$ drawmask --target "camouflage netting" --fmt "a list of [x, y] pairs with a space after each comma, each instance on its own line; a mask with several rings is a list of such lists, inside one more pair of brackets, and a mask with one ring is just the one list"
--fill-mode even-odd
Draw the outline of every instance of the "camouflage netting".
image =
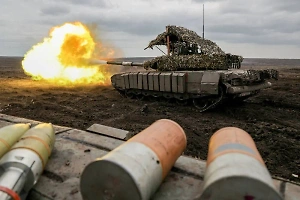
[[167, 55], [154, 58], [154, 59], [144, 62], [144, 68], [146, 69], [150, 69], [150, 68], [159, 70], [160, 71], [167, 71], [172, 70], [170, 71], [179, 70], [207, 70], [211, 69], [216, 70], [227, 69], [233, 64], [231, 63], [236, 63], [240, 60], [239, 56], [238, 56], [227, 54], [223, 55], [216, 55], [212, 56], [208, 55], [181, 55], [167, 56]]
[[154, 45], [167, 45], [167, 41], [166, 36], [169, 35], [171, 46], [174, 44], [174, 47], [170, 47], [172, 48], [185, 42], [186, 43], [192, 45], [190, 46], [196, 45], [200, 47], [202, 54], [213, 55], [217, 54], [221, 55], [225, 55], [225, 52], [215, 43], [207, 39], [204, 39], [198, 35], [197, 34], [197, 33], [191, 30], [178, 26], [167, 26], [167, 28], [168, 32], [165, 32], [158, 35], [156, 39], [152, 40], [149, 44], [145, 49], [150, 48], [152, 49]]
[[166, 31], [158, 35], [156, 39], [152, 40], [149, 44], [145, 49], [150, 48], [152, 49], [155, 45], [167, 45], [167, 36], [169, 36], [170, 43], [170, 56], [161, 56], [149, 61], [146, 61], [144, 64], [145, 69], [157, 69], [161, 71], [176, 70], [192, 70], [223, 69], [227, 69], [231, 67], [232, 63], [237, 63], [238, 67], [244, 58], [236, 55], [227, 54], [215, 43], [209, 40], [205, 39], [201, 37], [195, 32], [179, 26], [167, 26]]

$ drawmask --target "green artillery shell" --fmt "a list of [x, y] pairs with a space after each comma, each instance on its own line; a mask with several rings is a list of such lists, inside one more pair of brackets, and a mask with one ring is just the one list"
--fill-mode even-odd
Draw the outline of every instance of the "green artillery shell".
[[41, 124], [37, 125], [29, 130], [23, 135], [18, 143], [12, 147], [12, 149], [23, 148], [29, 149], [37, 153], [41, 159], [43, 164], [44, 168], [52, 151], [54, 145], [55, 137], [54, 128], [53, 130], [52, 124], [42, 123], [44, 124]]
[[19, 124], [9, 125], [1, 128], [0, 131], [0, 158], [15, 144], [26, 131], [30, 128], [30, 124], [21, 124], [21, 123]]

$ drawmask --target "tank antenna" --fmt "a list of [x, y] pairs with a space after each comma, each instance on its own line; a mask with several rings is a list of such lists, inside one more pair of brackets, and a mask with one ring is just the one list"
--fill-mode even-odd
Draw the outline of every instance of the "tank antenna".
[[[180, 64], [178, 63], [174, 60], [173, 59], [172, 57], [168, 57], [169, 60], [178, 66], [179, 66], [180, 69]], [[167, 55], [164, 51], [159, 48], [160, 47], [154, 46], [164, 54]], [[172, 58], [172, 59], [171, 60], [171, 58]]]
[[164, 51], [159, 48], [160, 47], [154, 46], [164, 54], [167, 55]]
[[204, 39], [204, 3], [203, 5], [203, 41]]

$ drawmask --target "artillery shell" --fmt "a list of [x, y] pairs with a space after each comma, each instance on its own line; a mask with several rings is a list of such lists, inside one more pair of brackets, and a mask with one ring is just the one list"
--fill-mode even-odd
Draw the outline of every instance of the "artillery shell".
[[82, 173], [80, 185], [82, 197], [86, 200], [93, 199], [116, 199], [145, 200], [149, 199], [157, 189], [185, 148], [187, 143], [185, 134], [182, 128], [176, 123], [170, 120], [163, 119], [157, 121], [147, 128], [123, 144], [101, 158], [94, 161], [87, 166]]
[[229, 127], [218, 130], [211, 138], [209, 144], [209, 149], [205, 174], [203, 192], [200, 200], [225, 200], [229, 199], [232, 200], [265, 199], [280, 200], [281, 198], [274, 185], [270, 174], [266, 167], [264, 162], [260, 155], [252, 138], [247, 132], [238, 128], [230, 127]]
[[43, 164], [44, 168], [46, 164], [54, 146], [55, 139], [55, 135], [53, 127], [51, 123], [43, 123], [37, 125], [26, 132], [21, 138], [19, 142], [14, 145], [11, 149], [19, 149], [19, 148], [32, 150], [38, 154]]
[[23, 124], [19, 123], [21, 124], [15, 124], [6, 126], [1, 128], [0, 131], [0, 159], [5, 153], [9, 152], [8, 151], [20, 138], [30, 127], [30, 124]]
[[36, 184], [38, 180], [41, 175], [50, 155], [55, 141], [55, 137], [54, 130], [52, 124], [43, 123], [35, 126], [24, 133], [21, 137], [9, 150], [0, 160], [0, 199], [11, 199], [10, 196], [14, 199], [26, 199], [27, 196], [32, 187]]

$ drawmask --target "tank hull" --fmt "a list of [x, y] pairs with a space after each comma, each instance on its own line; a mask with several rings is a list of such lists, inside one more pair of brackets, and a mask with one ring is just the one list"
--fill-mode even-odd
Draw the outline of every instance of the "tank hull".
[[215, 71], [206, 70], [204, 71], [169, 71], [161, 72], [157, 71], [131, 72], [115, 74], [111, 78], [111, 80], [113, 87], [123, 94], [130, 97], [135, 96], [146, 97], [144, 96], [162, 97], [169, 99], [175, 99], [180, 102], [184, 102], [189, 100], [193, 101], [196, 107], [203, 111], [213, 107], [220, 103], [224, 98], [239, 99], [243, 99], [255, 95], [261, 90], [271, 87], [272, 84], [266, 80], [266, 74], [258, 70], [223, 70]]

